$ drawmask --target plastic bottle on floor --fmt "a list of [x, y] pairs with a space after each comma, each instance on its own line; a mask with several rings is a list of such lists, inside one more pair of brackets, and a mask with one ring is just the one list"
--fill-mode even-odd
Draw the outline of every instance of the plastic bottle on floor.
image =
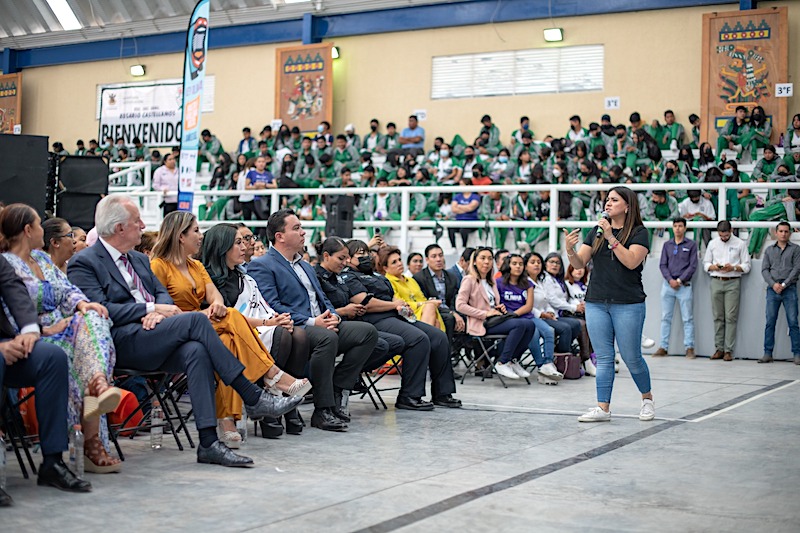
[[162, 408], [156, 399], [152, 403], [151, 413], [150, 444], [152, 449], [156, 450], [161, 449], [163, 437], [163, 423], [164, 417]]
[[71, 433], [69, 441], [69, 466], [71, 471], [80, 479], [84, 479], [84, 434], [83, 436], [81, 425], [75, 424]]

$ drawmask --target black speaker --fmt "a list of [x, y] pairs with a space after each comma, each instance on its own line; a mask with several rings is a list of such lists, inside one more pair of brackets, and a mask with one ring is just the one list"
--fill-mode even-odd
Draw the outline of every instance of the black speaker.
[[108, 162], [101, 157], [83, 156], [64, 156], [60, 158], [59, 171], [59, 180], [64, 188], [63, 193], [81, 194], [104, 195], [108, 194], [109, 180], [109, 169]]
[[353, 238], [353, 226], [354, 196], [326, 196], [326, 208], [327, 214], [325, 232], [328, 237], [336, 236], [347, 239]]
[[96, 206], [102, 198], [102, 195], [96, 194], [75, 194], [67, 192], [59, 195], [56, 214], [57, 216], [67, 220], [70, 225], [75, 226], [79, 226], [88, 232], [94, 225], [94, 217]]
[[43, 218], [45, 213], [47, 190], [48, 167], [48, 137], [40, 136], [0, 134], [0, 200], [7, 204], [20, 202], [32, 206]]

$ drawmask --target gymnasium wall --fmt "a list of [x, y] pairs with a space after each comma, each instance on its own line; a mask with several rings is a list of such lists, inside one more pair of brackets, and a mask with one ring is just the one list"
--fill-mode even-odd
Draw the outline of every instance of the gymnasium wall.
[[[548, 134], [561, 136], [567, 131], [569, 115], [580, 114], [586, 124], [602, 116], [604, 96], [620, 96], [622, 108], [612, 113], [612, 121], [627, 123], [628, 114], [639, 110], [644, 120], [661, 119], [664, 109], [673, 108], [681, 122], [688, 126], [687, 114], [700, 111], [702, 13], [735, 10], [730, 5], [604, 15], [471, 26], [337, 38], [334, 42], [341, 50], [341, 58], [334, 63], [334, 131], [340, 131], [351, 121], [362, 135], [373, 117], [403, 125], [413, 109], [427, 109], [428, 119], [423, 123], [430, 145], [435, 134], [449, 139], [458, 132], [470, 138], [478, 134], [480, 116], [489, 112], [502, 132], [504, 142], [517, 126], [519, 115], [529, 115], [538, 138]], [[605, 44], [605, 89], [599, 92], [441, 100], [430, 100], [431, 64], [433, 56], [546, 47], [541, 30], [552, 25], [564, 28], [564, 45]], [[180, 78], [184, 59], [179, 53], [130, 59], [27, 69], [23, 70], [23, 133], [50, 136], [51, 141], [61, 140], [70, 151], [79, 137], [86, 141], [97, 135], [96, 92], [97, 84]], [[215, 112], [203, 114], [203, 125], [218, 135], [224, 146], [231, 150], [245, 124], [258, 130], [273, 118], [275, 49], [278, 44], [212, 50], [208, 60], [208, 73], [216, 76]], [[800, 3], [791, 1], [759, 2], [758, 8], [789, 5], [789, 50], [796, 50], [800, 42]], [[146, 64], [148, 76], [132, 80], [128, 68], [134, 63]], [[797, 58], [790, 57], [789, 81], [799, 82], [800, 68]], [[800, 97], [789, 98], [789, 116], [800, 111]]]

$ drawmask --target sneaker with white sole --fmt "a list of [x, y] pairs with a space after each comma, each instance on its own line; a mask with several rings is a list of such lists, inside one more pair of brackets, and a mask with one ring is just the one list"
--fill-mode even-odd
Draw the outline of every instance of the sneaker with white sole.
[[593, 362], [591, 358], [584, 361], [583, 367], [584, 365], [585, 374], [589, 376], [596, 376], [596, 371], [597, 371], [595, 363]]
[[505, 363], [498, 362], [495, 366], [497, 373], [502, 376], [511, 379], [519, 379], [520, 376], [515, 373], [512, 367], [510, 362], [503, 364]]
[[524, 369], [517, 360], [513, 360], [509, 363], [512, 370], [521, 378], [526, 378], [530, 377], [530, 373]]
[[560, 373], [555, 366], [554, 363], [546, 363], [539, 368], [538, 371], [539, 374], [553, 380], [558, 381], [563, 380], [563, 374]]
[[611, 417], [610, 411], [605, 411], [598, 406], [592, 408], [588, 411], [582, 415], [578, 417], [578, 422], [606, 422], [610, 421]]
[[639, 415], [639, 421], [652, 421], [655, 417], [655, 408], [654, 401], [650, 399], [643, 399], [642, 404]]
[[644, 335], [642, 335], [641, 340], [641, 347], [647, 349], [651, 348], [655, 346], [655, 340], [648, 337]]

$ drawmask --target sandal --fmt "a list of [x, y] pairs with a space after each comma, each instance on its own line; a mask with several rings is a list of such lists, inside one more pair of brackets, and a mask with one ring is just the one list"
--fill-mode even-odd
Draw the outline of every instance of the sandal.
[[312, 389], [312, 385], [309, 380], [305, 378], [301, 379], [294, 379], [294, 382], [289, 386], [287, 390], [282, 390], [278, 387], [278, 383], [285, 373], [281, 370], [271, 378], [265, 378], [265, 383], [268, 391], [277, 396], [282, 396], [283, 392], [291, 396], [304, 396]]
[[99, 435], [95, 435], [84, 443], [84, 454], [85, 458], [84, 465], [84, 470], [87, 472], [100, 474], [113, 473], [121, 472], [122, 461], [108, 454], [102, 444]]
[[92, 377], [87, 386], [88, 393], [84, 397], [84, 418], [94, 418], [114, 411], [120, 403], [122, 396], [122, 391], [118, 388], [110, 386], [106, 378], [103, 374], [99, 373]]
[[[218, 425], [219, 441], [230, 449], [239, 449], [242, 441], [242, 438], [240, 434], [237, 430], [225, 430], [223, 426], [221, 419]], [[233, 418], [227, 418], [223, 420], [226, 420], [233, 422]]]

